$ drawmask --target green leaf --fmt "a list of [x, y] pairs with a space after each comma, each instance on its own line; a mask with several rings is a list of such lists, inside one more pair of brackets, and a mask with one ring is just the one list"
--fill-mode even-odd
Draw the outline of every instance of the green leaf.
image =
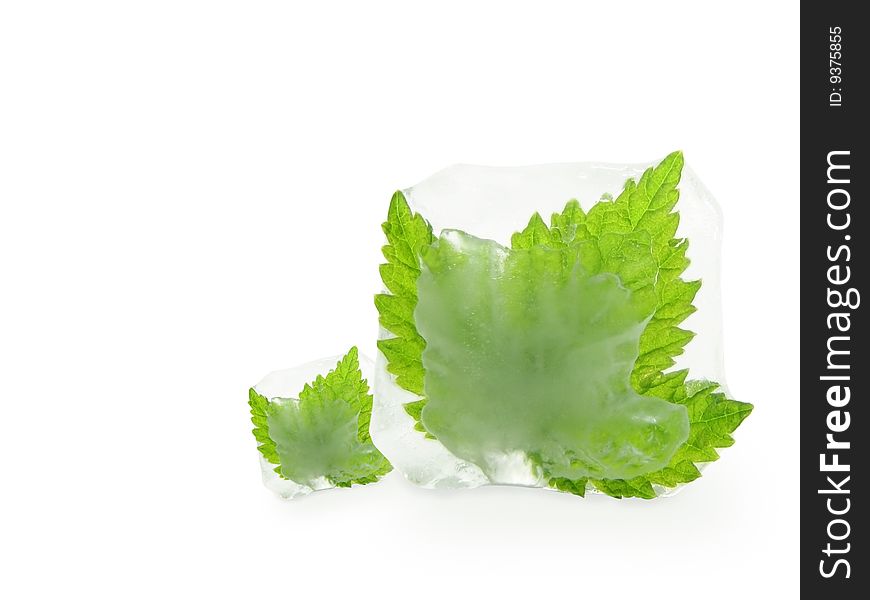
[[348, 402], [338, 399], [325, 399], [321, 402], [286, 402], [276, 403], [269, 416], [269, 426], [281, 464], [281, 474], [292, 481], [313, 487], [318, 479], [325, 478], [336, 486], [348, 486], [354, 483], [364, 484], [373, 481], [390, 470], [389, 463], [370, 441], [361, 442], [357, 433], [359, 414]]
[[717, 391], [718, 384], [706, 381], [691, 381], [676, 388], [669, 401], [686, 406], [689, 417], [689, 437], [673, 456], [667, 466], [661, 469], [630, 480], [594, 480], [590, 483], [598, 490], [615, 497], [628, 497], [651, 498], [655, 496], [652, 484], [670, 488], [693, 481], [701, 475], [695, 463], [713, 462], [719, 458], [716, 448], [727, 447], [735, 443], [731, 435], [752, 411], [753, 405], [729, 399], [722, 393]]
[[387, 220], [382, 227], [389, 243], [381, 249], [387, 262], [380, 267], [381, 276], [388, 293], [378, 294], [375, 298], [375, 304], [380, 316], [380, 325], [396, 337], [378, 341], [378, 347], [387, 359], [389, 372], [396, 376], [396, 381], [399, 386], [419, 396], [423, 395], [424, 370], [421, 357], [425, 342], [417, 331], [413, 316], [417, 301], [417, 279], [420, 273], [420, 256], [422, 249], [430, 244], [434, 239], [431, 226], [420, 215], [412, 213], [402, 192], [397, 191], [391, 199]]
[[353, 347], [327, 375], [317, 375], [314, 381], [305, 385], [299, 395], [299, 399], [274, 399], [270, 401], [251, 389], [251, 404], [254, 423], [257, 427], [253, 432], [261, 444], [259, 449], [269, 461], [279, 466], [276, 470], [282, 477], [304, 485], [313, 486], [318, 479], [325, 478], [335, 486], [342, 487], [373, 482], [391, 470], [391, 465], [372, 443], [369, 431], [372, 405], [372, 396], [359, 368], [357, 348]]
[[[502, 455], [520, 452], [540, 466], [548, 479], [629, 478], [663, 468], [689, 434], [686, 408], [657, 398], [641, 396], [631, 388], [630, 374], [638, 353], [639, 339], [655, 304], [623, 287], [613, 274], [590, 274], [578, 248], [555, 249], [539, 246], [512, 249], [450, 229], [424, 251], [415, 318], [420, 333], [427, 342], [421, 357], [426, 368], [424, 389], [427, 401], [420, 412], [421, 423], [454, 455], [477, 465], [490, 477], [497, 479]], [[546, 225], [534, 217], [528, 232]]]
[[[562, 212], [551, 217], [552, 247], [584, 243], [596, 244], [602, 258], [600, 271], [618, 274], [622, 283], [637, 293], [654, 295], [656, 308], [640, 339], [639, 353], [631, 375], [632, 387], [639, 393], [686, 405], [690, 412], [690, 437], [664, 469], [630, 480], [593, 480], [590, 485], [611, 496], [650, 498], [656, 496], [651, 484], [670, 487], [689, 482], [701, 475], [694, 463], [714, 461], [719, 457], [715, 449], [733, 444], [730, 435], [752, 410], [752, 405], [731, 400], [715, 390], [719, 384], [705, 382], [700, 390], [697, 382], [684, 383], [687, 373], [683, 371], [667, 372], [694, 334], [678, 326], [697, 309], [691, 304], [701, 285], [701, 281], [685, 281], [680, 277], [690, 263], [687, 257], [688, 240], [675, 237], [680, 217], [674, 210], [679, 198], [678, 186], [684, 161], [681, 152], [673, 152], [657, 166], [646, 170], [638, 182], [628, 179], [621, 194], [613, 201], [598, 202], [586, 215], [575, 201], [570, 201]], [[701, 420], [697, 416], [699, 406], [712, 412]], [[546, 240], [546, 235], [539, 231], [537, 239]], [[720, 414], [713, 422], [708, 419]]]
[[[683, 153], [673, 152], [658, 165], [646, 170], [637, 182], [629, 179], [616, 200], [606, 195], [586, 213], [575, 199], [568, 202], [562, 212], [551, 215], [549, 227], [536, 212], [524, 230], [512, 235], [512, 252], [531, 253], [511, 263], [513, 287], [493, 279], [491, 270], [463, 282], [463, 293], [446, 300], [445, 315], [474, 308], [467, 321], [490, 322], [505, 310], [505, 298], [525, 296], [526, 302], [515, 302], [513, 318], [518, 322], [526, 315], [539, 325], [547, 311], [535, 309], [543, 295], [516, 287], [549, 276], [553, 285], [563, 285], [574, 275], [566, 275], [565, 265], [581, 264], [587, 276], [612, 274], [630, 293], [633, 307], [649, 307], [649, 317], [634, 347], [638, 353], [629, 374], [630, 392], [684, 406], [689, 416], [689, 436], [663, 467], [632, 477], [611, 478], [574, 476], [569, 473], [578, 463], [588, 470], [589, 456], [574, 456], [567, 468], [546, 455], [554, 449], [524, 448], [554, 488], [582, 495], [589, 486], [616, 497], [655, 497], [655, 486], [672, 487], [699, 477], [696, 464], [718, 459], [716, 449], [734, 443], [731, 434], [751, 411], [753, 406], [726, 398], [715, 383], [687, 381], [687, 371], [668, 371], [695, 334], [679, 326], [695, 309], [693, 302], [702, 282], [681, 279], [688, 264], [688, 240], [675, 237], [680, 217], [675, 210], [679, 197], [678, 186], [683, 166]], [[451, 269], [466, 269], [482, 258], [455, 255], [450, 270], [431, 248], [437, 246], [430, 227], [420, 215], [412, 214], [401, 194], [395, 195], [384, 228], [390, 244], [383, 249], [389, 264], [382, 266], [382, 276], [389, 293], [376, 298], [382, 325], [397, 337], [379, 343], [399, 386], [424, 398], [405, 407], [416, 422], [415, 428], [429, 435], [452, 420], [444, 415], [439, 423], [436, 409], [427, 409], [433, 380], [451, 382], [457, 373], [478, 381], [482, 373], [479, 355], [465, 357], [463, 373], [457, 358], [446, 372], [428, 372], [434, 366], [443, 370], [444, 364], [423, 358], [435, 355], [430, 337], [442, 330], [443, 323], [421, 336], [418, 306], [418, 287], [421, 280], [421, 256], [425, 256], [432, 273], [448, 274]], [[485, 339], [487, 331], [477, 332], [471, 337], [445, 345], [444, 356], [455, 356]], [[517, 408], [512, 405], [490, 414], [503, 424]], [[540, 360], [542, 344], [528, 348], [526, 361]], [[564, 344], [562, 331], [553, 331], [547, 338], [552, 345]], [[500, 249], [489, 267], [510, 256], [508, 249]], [[543, 250], [560, 251], [558, 261], [544, 258]], [[530, 390], [536, 409], [542, 396]], [[484, 358], [504, 359], [496, 350]], [[443, 444], [445, 434], [436, 432]], [[484, 302], [479, 295], [492, 295]]]
[[357, 433], [359, 441], [364, 442], [370, 440], [369, 428], [372, 408], [372, 397], [369, 393], [368, 383], [362, 376], [358, 361], [358, 351], [356, 347], [352, 347], [349, 351], [326, 376], [318, 375], [314, 381], [305, 385], [299, 396], [300, 403], [310, 407], [324, 405], [332, 401], [340, 400], [346, 402], [352, 409], [358, 413], [358, 422]]
[[[674, 365], [674, 359], [694, 335], [679, 328], [679, 324], [695, 311], [692, 302], [701, 285], [700, 281], [684, 281], [680, 277], [689, 264], [687, 256], [688, 240], [675, 237], [680, 215], [673, 211], [679, 198], [678, 186], [684, 162], [682, 152], [670, 153], [658, 166], [647, 169], [637, 183], [631, 179], [627, 180], [621, 193], [615, 200], [597, 202], [586, 215], [575, 200], [568, 202], [563, 212], [554, 214], [551, 219], [552, 233], [550, 247], [592, 243], [601, 258], [597, 272], [613, 273], [619, 277], [622, 284], [639, 294], [653, 298], [656, 308], [641, 339], [640, 353], [631, 378], [636, 391], [643, 393], [649, 390], [661, 373]], [[546, 240], [547, 236], [539, 231], [537, 239]]]
[[657, 167], [647, 169], [637, 183], [629, 179], [620, 195], [613, 202], [598, 202], [585, 216], [576, 216], [576, 208], [570, 202], [561, 215], [553, 215], [564, 226], [579, 225], [575, 242], [590, 241], [598, 247], [602, 257], [601, 271], [617, 274], [626, 287], [645, 294], [654, 294], [657, 307], [641, 340], [641, 350], [631, 379], [635, 389], [642, 393], [648, 390], [660, 373], [673, 366], [675, 357], [683, 352], [683, 348], [692, 338], [692, 334], [679, 329], [678, 325], [695, 310], [692, 303], [701, 281], [686, 282], [679, 278], [689, 263], [686, 253], [688, 240], [674, 237], [679, 223], [679, 215], [673, 211], [679, 198], [678, 186], [684, 162], [682, 152], [670, 153]]
[[258, 449], [265, 459], [270, 463], [275, 465], [279, 465], [280, 461], [276, 451], [274, 441], [270, 438], [267, 418], [270, 405], [268, 399], [256, 392], [255, 388], [250, 388], [249, 393], [249, 404], [251, 416], [251, 421], [254, 426], [252, 432], [258, 443]]

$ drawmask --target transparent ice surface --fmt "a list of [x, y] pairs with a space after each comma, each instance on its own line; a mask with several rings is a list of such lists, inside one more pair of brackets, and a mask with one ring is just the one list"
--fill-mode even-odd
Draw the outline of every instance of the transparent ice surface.
[[[411, 209], [431, 222], [436, 237], [449, 230], [459, 230], [509, 247], [511, 234], [523, 229], [534, 212], [539, 212], [546, 220], [551, 213], [560, 212], [568, 200], [576, 198], [587, 212], [605, 194], [617, 197], [629, 177], [638, 180], [646, 168], [658, 163], [654, 161], [646, 164], [623, 165], [596, 163], [570, 163], [514, 167], [496, 167], [457, 165], [445, 169], [403, 192]], [[399, 387], [387, 370], [384, 355], [378, 352], [374, 381], [374, 405], [371, 431], [376, 444], [407, 479], [424, 487], [473, 487], [491, 483], [534, 486], [547, 485], [540, 473], [531, 467], [524, 451], [496, 452], [483, 457], [464, 451], [458, 451], [465, 459], [459, 457], [438, 440], [426, 438], [414, 428], [414, 420], [405, 412], [403, 405], [421, 398]], [[698, 334], [677, 359], [674, 369], [690, 368], [690, 376], [718, 381], [726, 392], [721, 346], [720, 269], [721, 213], [713, 197], [689, 167], [685, 166], [682, 172], [679, 201], [676, 208], [681, 215], [677, 236], [690, 239], [688, 255], [692, 262], [683, 275], [686, 280], [703, 279], [703, 285], [692, 303], [699, 309], [680, 326]], [[393, 337], [391, 333], [381, 329], [381, 339]], [[665, 495], [673, 491], [657, 488], [659, 495]]]
[[[319, 374], [325, 376], [344, 356], [338, 355], [320, 359], [291, 368], [272, 372], [265, 376], [254, 388], [257, 392], [273, 402], [280, 404], [298, 403], [297, 396], [305, 385], [315, 380]], [[283, 498], [290, 499], [309, 494], [314, 491], [334, 488], [334, 484], [324, 477], [318, 477], [310, 473], [300, 475], [301, 483], [280, 477], [275, 471], [275, 465], [271, 464], [258, 452], [264, 485]], [[319, 463], [325, 468], [339, 460], [343, 449], [339, 444], [331, 443], [322, 453], [312, 458], [311, 464], [315, 466]], [[338, 423], [323, 423], [323, 427], [348, 429], [352, 432], [356, 431], [356, 413], [348, 413], [347, 418]], [[358, 359], [363, 378], [372, 382], [373, 361], [360, 353]], [[328, 434], [328, 431], [318, 432], [311, 431], [311, 435]], [[333, 411], [328, 414], [338, 415], [338, 411]], [[281, 425], [270, 423], [270, 427]]]

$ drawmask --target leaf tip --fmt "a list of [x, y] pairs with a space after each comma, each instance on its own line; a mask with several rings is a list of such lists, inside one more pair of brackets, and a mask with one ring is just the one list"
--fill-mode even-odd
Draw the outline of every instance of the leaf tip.
[[681, 170], [684, 164], [684, 156], [683, 151], [678, 149], [668, 154], [662, 162], [663, 165], [670, 165], [674, 168]]
[[388, 212], [388, 223], [394, 218], [394, 214], [397, 217], [402, 214], [410, 211], [405, 195], [401, 190], [397, 190], [393, 194], [390, 201]]

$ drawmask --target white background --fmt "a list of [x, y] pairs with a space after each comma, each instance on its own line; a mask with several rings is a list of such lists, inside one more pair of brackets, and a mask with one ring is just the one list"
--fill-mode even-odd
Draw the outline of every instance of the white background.
[[[358, 2], [163, 2], [5, 2], [0, 9], [0, 320], [2, 507], [0, 511], [1, 595], [7, 598], [299, 597], [319, 592], [388, 598], [607, 594], [609, 598], [797, 598], [798, 484], [798, 11], [794, 2], [596, 2], [592, 3]], [[454, 162], [506, 165], [576, 160], [651, 161], [678, 147], [724, 208], [725, 353], [731, 391], [757, 408], [723, 458], [675, 498], [651, 502], [577, 497], [531, 489], [492, 488], [436, 492], [413, 488], [394, 473], [380, 485], [323, 492], [294, 503], [280, 502], [262, 486], [246, 406], [246, 389], [267, 372], [358, 346], [373, 357], [382, 222], [390, 194]]]

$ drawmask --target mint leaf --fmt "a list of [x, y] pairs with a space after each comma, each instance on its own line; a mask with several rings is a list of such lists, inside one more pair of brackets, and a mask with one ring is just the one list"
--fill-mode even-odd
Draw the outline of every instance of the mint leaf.
[[615, 200], [598, 202], [585, 215], [576, 200], [569, 202], [561, 214], [555, 213], [551, 219], [553, 246], [592, 242], [601, 256], [600, 271], [617, 274], [622, 284], [635, 292], [653, 297], [657, 307], [641, 339], [639, 356], [632, 374], [632, 382], [636, 390], [642, 393], [657, 385], [664, 371], [674, 365], [674, 359], [695, 334], [677, 326], [696, 310], [691, 302], [701, 285], [700, 281], [685, 281], [679, 278], [689, 263], [686, 253], [689, 241], [675, 237], [680, 215], [673, 211], [679, 198], [678, 186], [684, 162], [682, 152], [670, 153], [657, 167], [647, 169], [636, 184], [631, 178], [626, 183], [622, 192]]
[[[681, 278], [688, 264], [688, 240], [675, 237], [680, 218], [676, 211], [683, 160], [681, 152], [673, 152], [654, 168], [647, 169], [637, 182], [629, 179], [616, 200], [606, 195], [586, 213], [576, 200], [569, 201], [562, 212], [552, 215], [548, 226], [536, 212], [524, 230], [512, 236], [512, 251], [551, 250], [561, 252], [563, 265], [576, 260], [589, 276], [611, 274], [631, 293], [630, 305], [649, 308], [650, 315], [636, 345], [637, 356], [629, 375], [630, 389], [639, 395], [684, 406], [689, 416], [689, 438], [673, 454], [665, 466], [636, 476], [603, 478], [590, 472], [590, 456], [574, 456], [567, 467], [552, 458], [553, 448], [526, 448], [529, 459], [541, 469], [552, 487], [582, 495], [589, 485], [615, 497], [655, 497], [655, 486], [671, 487], [691, 481], [701, 475], [695, 464], [718, 459], [716, 449], [734, 443], [731, 434], [753, 409], [751, 405], [726, 398], [713, 382], [687, 381], [687, 371], [668, 371], [694, 334], [679, 326], [695, 309], [692, 303], [702, 283]], [[440, 363], [426, 360], [428, 334], [421, 337], [415, 317], [418, 306], [417, 286], [421, 275], [420, 256], [425, 254], [433, 273], [438, 272], [438, 258], [426, 254], [436, 241], [423, 217], [412, 214], [400, 193], [393, 198], [385, 231], [391, 244], [383, 249], [389, 263], [381, 268], [389, 292], [376, 298], [383, 326], [397, 337], [379, 343], [400, 386], [422, 397], [404, 408], [416, 421], [415, 427], [431, 436], [430, 429], [444, 427], [448, 417], [437, 418], [439, 410], [428, 408], [431, 395], [429, 381], [452, 381], [458, 371], [455, 364], [442, 374], [428, 371]], [[489, 272], [466, 284], [467, 295], [453, 299], [460, 311], [487, 286], [499, 287]], [[545, 270], [553, 277], [558, 269], [546, 260], [529, 260], [528, 271], [512, 279], [516, 282], [531, 281]], [[470, 320], [491, 319], [497, 312], [498, 296], [513, 293], [506, 287], [494, 292], [489, 312], [480, 304]], [[509, 408], [491, 414], [498, 420], [512, 419]], [[473, 371], [478, 358], [466, 360], [465, 371]], [[466, 258], [456, 258], [457, 268], [466, 268]], [[399, 263], [401, 277], [397, 279], [391, 266]], [[452, 348], [461, 350], [470, 340], [463, 340]], [[543, 400], [533, 392], [535, 410]], [[579, 474], [570, 470], [582, 464]], [[500, 260], [510, 254], [504, 248]], [[468, 258], [473, 264], [480, 256]], [[539, 349], [529, 348], [529, 356]]]
[[[701, 475], [695, 463], [711, 462], [720, 458], [715, 449], [731, 446], [734, 442], [731, 434], [752, 411], [753, 405], [729, 399], [722, 393], [717, 391], [718, 384], [706, 381], [690, 381], [676, 389], [670, 401], [687, 406], [690, 427], [688, 440], [677, 450], [666, 468], [628, 480], [600, 480], [591, 482], [595, 488], [609, 495], [620, 498], [625, 497], [653, 498], [656, 494], [652, 486], [656, 484], [668, 488], [693, 481]], [[558, 487], [552, 480], [550, 486]]]
[[[276, 465], [280, 465], [280, 460], [275, 449], [275, 444], [269, 435], [268, 420], [269, 402], [267, 398], [257, 393], [254, 388], [250, 388], [249, 393], [249, 402], [251, 417], [251, 421], [255, 426], [252, 432], [258, 443], [258, 449], [265, 459], [270, 463]], [[280, 470], [277, 468], [275, 470], [280, 474]]]
[[253, 432], [260, 444], [259, 449], [270, 462], [277, 465], [276, 471], [284, 478], [313, 487], [319, 479], [324, 478], [336, 486], [342, 487], [373, 482], [391, 470], [391, 465], [372, 443], [369, 431], [372, 401], [368, 386], [359, 368], [357, 348], [353, 347], [326, 376], [319, 375], [300, 392], [298, 400], [277, 398], [269, 401], [251, 389], [253, 422], [257, 427]]
[[281, 465], [281, 474], [292, 481], [313, 487], [318, 479], [324, 478], [336, 486], [347, 487], [354, 483], [370, 483], [390, 470], [389, 463], [370, 441], [361, 443], [357, 434], [358, 412], [346, 401], [339, 399], [325, 399], [319, 402], [275, 402], [268, 418], [270, 433], [274, 440]]
[[369, 429], [373, 399], [369, 392], [367, 381], [363, 379], [358, 360], [358, 351], [356, 347], [352, 347], [349, 351], [326, 376], [318, 375], [314, 381], [305, 385], [299, 396], [300, 403], [310, 407], [325, 405], [332, 401], [345, 401], [358, 415], [357, 435], [360, 442], [365, 442], [371, 439]]
[[[734, 441], [730, 436], [752, 410], [752, 405], [731, 400], [716, 391], [718, 384], [707, 382], [685, 382], [687, 371], [666, 372], [694, 334], [678, 326], [696, 310], [692, 303], [701, 285], [700, 281], [685, 281], [680, 277], [689, 264], [687, 256], [688, 240], [674, 237], [680, 220], [677, 212], [673, 212], [679, 197], [678, 186], [683, 165], [683, 153], [673, 152], [657, 166], [646, 170], [638, 183], [628, 180], [617, 200], [597, 203], [586, 215], [575, 201], [568, 202], [563, 212], [551, 216], [550, 247], [563, 247], [583, 243], [593, 243], [601, 256], [600, 272], [616, 273], [624, 285], [638, 293], [653, 294], [656, 308], [640, 339], [639, 354], [631, 374], [632, 387], [639, 393], [686, 405], [690, 412], [690, 437], [664, 469], [630, 480], [600, 480], [591, 482], [597, 489], [612, 496], [651, 498], [656, 496], [652, 484], [670, 487], [689, 482], [701, 475], [694, 463], [714, 461], [719, 457], [714, 449], [731, 445]], [[570, 491], [564, 482], [551, 477], [550, 486]], [[539, 231], [537, 239], [546, 240], [547, 236]]]
[[[396, 376], [396, 383], [401, 387], [419, 396], [423, 395], [424, 370], [421, 357], [425, 342], [417, 330], [413, 315], [417, 302], [417, 279], [420, 273], [420, 252], [435, 240], [430, 226], [420, 215], [412, 213], [402, 192], [396, 191], [391, 200], [387, 220], [382, 227], [389, 243], [381, 249], [387, 262], [379, 267], [383, 282], [389, 293], [375, 295], [375, 304], [380, 316], [380, 325], [397, 337], [378, 340], [378, 346], [388, 361], [387, 370]], [[408, 406], [406, 410], [413, 416], [416, 408]]]
[[456, 456], [474, 463], [492, 478], [504, 454], [525, 453], [551, 477], [573, 480], [582, 477], [630, 478], [664, 467], [689, 434], [686, 407], [638, 394], [630, 386], [630, 374], [638, 352], [639, 338], [655, 305], [621, 286], [616, 275], [589, 273], [579, 248], [555, 249], [531, 245], [526, 249], [512, 249], [456, 231], [447, 231], [422, 253], [423, 267], [418, 282], [419, 299], [415, 317], [420, 334], [428, 341], [421, 357], [426, 368], [425, 387], [427, 402], [421, 412], [422, 425]]

